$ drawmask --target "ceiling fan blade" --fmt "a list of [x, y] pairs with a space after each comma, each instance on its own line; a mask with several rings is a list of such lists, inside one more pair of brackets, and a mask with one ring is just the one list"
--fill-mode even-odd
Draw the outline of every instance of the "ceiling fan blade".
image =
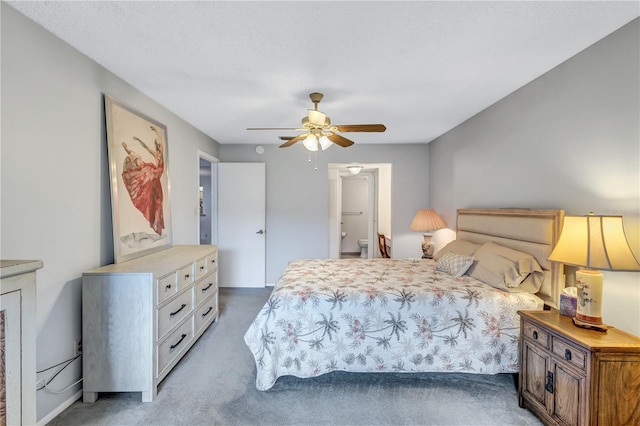
[[281, 148], [289, 147], [290, 146], [301, 140], [305, 139], [309, 134], [307, 133], [300, 135], [293, 138], [279, 146]]
[[382, 124], [354, 124], [352, 125], [339, 125], [335, 126], [339, 132], [383, 132], [386, 130], [386, 126]]
[[350, 140], [339, 135], [331, 133], [333, 134], [330, 134], [326, 135], [329, 140], [342, 147], [346, 147], [350, 146], [354, 144], [354, 142]]

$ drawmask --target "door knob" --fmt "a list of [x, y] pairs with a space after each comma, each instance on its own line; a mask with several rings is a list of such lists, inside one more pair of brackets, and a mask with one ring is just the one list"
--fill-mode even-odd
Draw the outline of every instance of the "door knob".
[[255, 233], [259, 234], [263, 234], [265, 232], [262, 230], [260, 230]]

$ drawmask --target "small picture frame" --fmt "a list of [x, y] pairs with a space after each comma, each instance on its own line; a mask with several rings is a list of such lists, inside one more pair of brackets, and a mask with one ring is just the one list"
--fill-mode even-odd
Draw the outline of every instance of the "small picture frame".
[[168, 142], [166, 126], [116, 100], [105, 94], [105, 108], [111, 195], [114, 250], [115, 264], [168, 248], [172, 245], [171, 224], [170, 186], [168, 160]]

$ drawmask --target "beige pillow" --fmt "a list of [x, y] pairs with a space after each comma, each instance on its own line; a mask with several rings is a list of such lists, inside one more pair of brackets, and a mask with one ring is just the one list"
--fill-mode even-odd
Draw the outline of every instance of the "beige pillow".
[[542, 285], [544, 277], [542, 269], [536, 260], [531, 255], [490, 242], [483, 245], [474, 253], [475, 263], [467, 270], [467, 275], [484, 282], [496, 288], [511, 292], [521, 292], [534, 293], [538, 292]]
[[440, 250], [434, 255], [434, 260], [438, 261], [444, 254], [449, 253], [454, 253], [459, 254], [465, 256], [472, 256], [482, 245], [474, 243], [464, 240], [453, 240]]

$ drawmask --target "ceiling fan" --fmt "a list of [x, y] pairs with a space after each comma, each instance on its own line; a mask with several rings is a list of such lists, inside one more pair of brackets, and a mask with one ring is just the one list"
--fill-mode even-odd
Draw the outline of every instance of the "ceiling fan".
[[302, 140], [305, 148], [310, 151], [318, 151], [319, 148], [323, 150], [329, 148], [333, 142], [342, 147], [352, 146], [354, 142], [336, 133], [339, 132], [384, 132], [387, 128], [382, 124], [361, 124], [339, 125], [332, 125], [329, 116], [318, 110], [318, 106], [324, 95], [324, 94], [313, 92], [309, 96], [314, 105], [314, 110], [308, 110], [307, 116], [302, 118], [302, 128], [247, 128], [247, 130], [288, 130], [303, 131], [304, 133], [294, 137], [279, 137], [286, 142], [279, 146], [283, 148], [290, 146]]

